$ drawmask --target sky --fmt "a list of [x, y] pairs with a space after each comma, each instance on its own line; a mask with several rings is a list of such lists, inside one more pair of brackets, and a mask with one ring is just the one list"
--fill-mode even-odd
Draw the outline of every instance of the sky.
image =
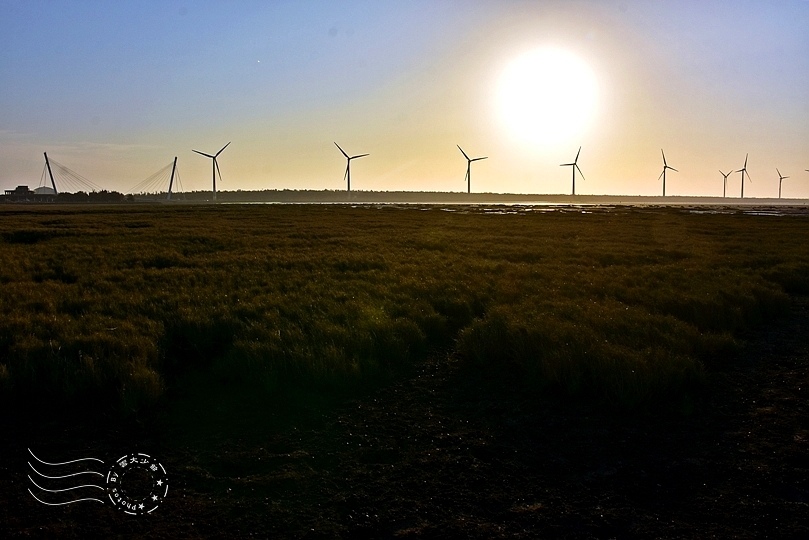
[[[211, 190], [211, 161], [191, 150], [213, 153], [232, 140], [218, 160], [222, 176], [217, 189], [345, 189], [345, 160], [334, 141], [351, 154], [370, 153], [351, 164], [352, 190], [465, 191], [466, 161], [457, 144], [471, 157], [488, 157], [472, 164], [472, 192], [570, 194], [572, 162], [580, 146], [578, 194], [661, 195], [662, 148], [671, 167], [666, 176], [667, 195], [722, 196], [724, 171], [741, 169], [749, 152], [745, 197], [777, 197], [780, 170], [784, 197], [809, 198], [809, 58], [809, 0], [772, 1], [607, 0], [599, 1], [486, 0], [338, 1], [76, 1], [0, 0], [0, 189], [40, 185], [44, 167], [43, 153], [105, 189], [127, 192], [177, 157], [183, 190]], [[728, 195], [739, 195], [741, 173], [732, 173], [727, 180]], [[557, 64], [527, 61], [550, 54]]]

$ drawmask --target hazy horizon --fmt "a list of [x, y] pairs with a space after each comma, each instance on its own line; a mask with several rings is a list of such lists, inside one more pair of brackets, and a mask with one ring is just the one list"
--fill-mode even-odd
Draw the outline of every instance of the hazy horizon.
[[[222, 190], [303, 189], [344, 189], [345, 159], [333, 144], [334, 140], [350, 154], [370, 153], [369, 157], [352, 162], [352, 190], [464, 192], [466, 161], [455, 146], [460, 144], [471, 157], [489, 156], [472, 165], [472, 192], [551, 194], [570, 193], [570, 163], [581, 145], [579, 164], [586, 180], [577, 180], [576, 192], [583, 195], [661, 195], [661, 147], [677, 172], [667, 172], [667, 196], [722, 196], [722, 171], [741, 169], [747, 152], [752, 182], [745, 185], [745, 197], [778, 197], [778, 168], [784, 176], [783, 198], [809, 198], [809, 1], [796, 0], [769, 4], [757, 2], [522, 1], [416, 2], [251, 2], [229, 3], [137, 2], [99, 3], [5, 2], [0, 43], [6, 53], [0, 60], [0, 188], [39, 185], [44, 153], [104, 188], [125, 192], [177, 157], [184, 191], [211, 189], [211, 163], [191, 150], [213, 153], [232, 140], [219, 159]], [[504, 101], [517, 99], [518, 118], [521, 81], [510, 83], [511, 94], [502, 89], [517, 60], [538, 50], [562, 52], [567, 65], [581, 64], [576, 85], [564, 87], [561, 72], [537, 75], [553, 89], [539, 100], [582, 112], [584, 117], [549, 128], [556, 119], [517, 126], [504, 113]], [[728, 196], [738, 197], [740, 173], [728, 177]]]

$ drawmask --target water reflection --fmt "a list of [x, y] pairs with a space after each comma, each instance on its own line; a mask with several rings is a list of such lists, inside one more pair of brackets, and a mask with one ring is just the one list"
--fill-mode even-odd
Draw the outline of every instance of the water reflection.
[[587, 214], [636, 211], [656, 213], [667, 212], [698, 214], [717, 214], [730, 215], [735, 214], [757, 216], [784, 216], [809, 214], [809, 205], [780, 205], [730, 204], [726, 205], [716, 204], [688, 204], [684, 203], [673, 205], [640, 204], [566, 203], [536, 202], [498, 202], [484, 203], [448, 202], [337, 202], [299, 202], [257, 201], [253, 202], [227, 202], [219, 204], [320, 205], [343, 205], [352, 208], [369, 208], [395, 210], [437, 211], [466, 214], [519, 215], [535, 213], [564, 213]]

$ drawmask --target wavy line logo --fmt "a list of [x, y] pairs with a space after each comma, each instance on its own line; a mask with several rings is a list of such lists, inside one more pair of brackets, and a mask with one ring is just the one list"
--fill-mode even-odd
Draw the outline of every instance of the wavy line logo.
[[47, 462], [37, 457], [29, 448], [28, 450], [35, 463], [28, 462], [30, 470], [28, 477], [31, 484], [28, 490], [32, 497], [41, 503], [50, 506], [59, 506], [86, 501], [93, 501], [103, 504], [110, 503], [116, 508], [128, 514], [139, 515], [153, 512], [166, 497], [168, 490], [168, 479], [164, 466], [147, 454], [135, 453], [124, 455], [107, 467], [104, 461], [96, 458], [84, 458], [63, 462]]

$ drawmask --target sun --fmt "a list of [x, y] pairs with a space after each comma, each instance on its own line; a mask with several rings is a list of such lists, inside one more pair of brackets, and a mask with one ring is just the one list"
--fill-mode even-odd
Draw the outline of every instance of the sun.
[[549, 146], [570, 142], [584, 132], [591, 122], [595, 113], [598, 86], [594, 73], [586, 63], [573, 54], [563, 49], [546, 47], [527, 52], [507, 65], [499, 79], [497, 95], [497, 115], [506, 128], [516, 139], [532, 145]]

